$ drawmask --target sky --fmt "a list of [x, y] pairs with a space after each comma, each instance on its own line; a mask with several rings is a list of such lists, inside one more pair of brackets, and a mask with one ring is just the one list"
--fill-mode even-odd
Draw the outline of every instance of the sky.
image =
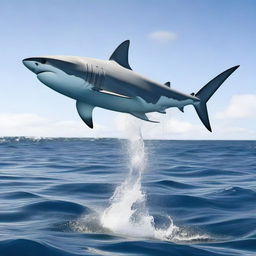
[[251, 139], [256, 140], [256, 23], [256, 0], [171, 0], [167, 1], [147, 0], [136, 1], [72, 0], [46, 0], [42, 1], [26, 0], [0, 0], [0, 46], [1, 58], [0, 81], [0, 136], [70, 137], [123, 137], [135, 120], [128, 115], [97, 108], [93, 111], [94, 129], [88, 128], [78, 116], [75, 105], [75, 101], [55, 92], [39, 82], [34, 74], [23, 66], [22, 59], [33, 56], [56, 55], [87, 56], [102, 59], [108, 59], [117, 46], [125, 40], [130, 39], [129, 63], [133, 70], [161, 83], [170, 81], [173, 88], [185, 93], [196, 92], [209, 81], [224, 70], [236, 65], [241, 65], [226, 81], [207, 103], [213, 133], [208, 132], [201, 122], [192, 106], [185, 107], [185, 114], [176, 109], [169, 109], [166, 115], [155, 113], [149, 115], [155, 120], [160, 120], [159, 124], [136, 121], [141, 127], [144, 138], [149, 139]]

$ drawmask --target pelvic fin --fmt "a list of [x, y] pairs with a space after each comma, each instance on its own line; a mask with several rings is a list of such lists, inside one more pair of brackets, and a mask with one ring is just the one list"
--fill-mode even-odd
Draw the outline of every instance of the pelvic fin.
[[134, 113], [129, 113], [132, 115], [140, 119], [151, 122], [156, 123], [160, 123], [157, 121], [151, 120], [147, 117], [145, 113], [141, 112], [132, 112]]

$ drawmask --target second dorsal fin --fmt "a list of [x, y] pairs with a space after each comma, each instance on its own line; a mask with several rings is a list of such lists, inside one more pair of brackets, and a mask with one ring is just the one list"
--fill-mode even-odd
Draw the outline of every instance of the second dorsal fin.
[[110, 58], [110, 60], [112, 60], [116, 62], [120, 65], [128, 69], [132, 69], [131, 68], [128, 61], [128, 54], [130, 41], [128, 40], [125, 41], [119, 45], [113, 53]]
[[164, 84], [165, 85], [170, 88], [171, 86], [170, 82], [169, 81]]

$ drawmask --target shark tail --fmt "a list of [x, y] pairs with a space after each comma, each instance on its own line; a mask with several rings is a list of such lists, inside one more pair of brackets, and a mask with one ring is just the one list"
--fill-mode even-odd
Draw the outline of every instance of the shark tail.
[[223, 72], [217, 76], [209, 82], [196, 93], [195, 96], [200, 99], [200, 101], [194, 105], [196, 111], [200, 119], [205, 126], [210, 132], [212, 131], [209, 119], [208, 114], [206, 103], [227, 78], [240, 66], [238, 65], [237, 65]]

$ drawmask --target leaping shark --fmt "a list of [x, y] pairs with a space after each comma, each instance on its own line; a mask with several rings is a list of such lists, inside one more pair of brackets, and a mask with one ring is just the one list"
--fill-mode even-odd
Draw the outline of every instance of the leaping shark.
[[26, 67], [34, 73], [41, 82], [52, 89], [73, 99], [76, 100], [76, 108], [82, 120], [91, 128], [93, 128], [92, 113], [94, 108], [97, 107], [119, 112], [128, 113], [143, 120], [155, 122], [147, 117], [146, 113], [157, 112], [165, 114], [167, 108], [176, 107], [183, 112], [186, 105], [193, 105], [201, 121], [210, 132], [211, 130], [206, 104], [210, 98], [221, 85], [240, 65], [235, 66], [225, 71], [217, 76], [209, 82], [196, 93], [185, 94], [171, 88], [170, 82], [162, 84], [149, 79], [133, 71], [129, 65], [128, 56], [130, 41], [127, 40], [119, 45], [108, 60], [102, 60], [85, 57], [63, 56], [55, 56], [33, 57], [24, 59], [23, 62]]

